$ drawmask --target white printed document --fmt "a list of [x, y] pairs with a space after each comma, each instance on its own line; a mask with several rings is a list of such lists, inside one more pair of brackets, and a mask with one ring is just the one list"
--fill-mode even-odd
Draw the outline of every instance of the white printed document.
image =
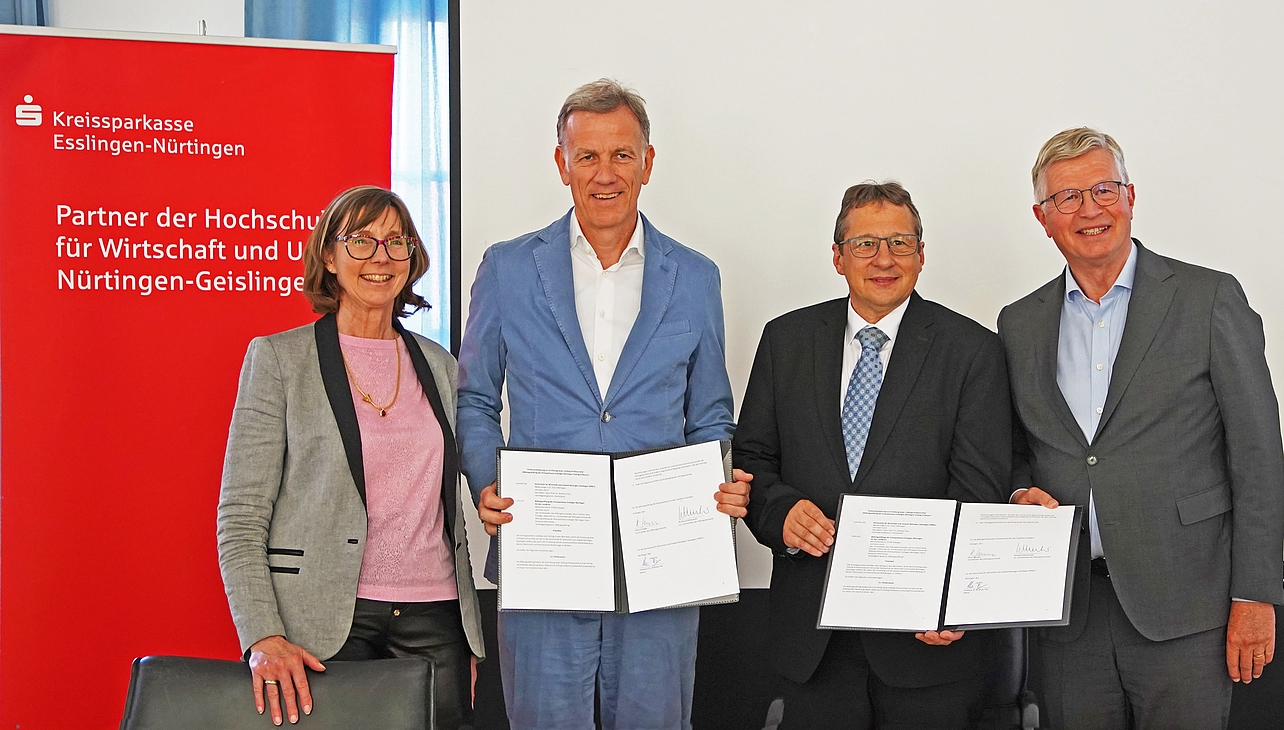
[[501, 448], [498, 452], [497, 493], [515, 500], [509, 510], [514, 520], [499, 527], [499, 610], [524, 610], [628, 613], [664, 608], [736, 601], [739, 593], [733, 519], [717, 510], [715, 496], [720, 484], [730, 479], [729, 442], [722, 441], [624, 455]]
[[1053, 510], [1038, 506], [962, 503], [953, 500], [900, 498], [846, 494], [841, 499], [817, 628], [923, 632], [928, 630], [1067, 625], [1073, 572], [1081, 515], [1079, 508], [1067, 504]]
[[1069, 602], [1070, 533], [1076, 523], [1074, 506], [1060, 506], [1054, 509], [1030, 505], [963, 503], [960, 508], [944, 624], [966, 628], [970, 626], [1025, 625], [1059, 622], [1067, 613]]
[[602, 611], [614, 611], [616, 602], [611, 483], [611, 460], [610, 455], [501, 449], [499, 456], [498, 494], [515, 501], [508, 511], [514, 519], [499, 529], [499, 609]]
[[937, 629], [957, 505], [953, 500], [897, 498], [846, 494], [842, 496], [819, 619], [819, 628], [864, 629], [918, 632]]
[[719, 442], [710, 442], [615, 459], [614, 475], [628, 608], [632, 612], [734, 597], [739, 589], [732, 518], [717, 510], [714, 496], [719, 484], [726, 480], [723, 454]]

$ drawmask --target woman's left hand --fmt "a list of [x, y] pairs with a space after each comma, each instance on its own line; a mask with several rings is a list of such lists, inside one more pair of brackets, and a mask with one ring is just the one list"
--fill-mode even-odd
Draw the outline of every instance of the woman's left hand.
[[753, 475], [738, 469], [733, 469], [733, 481], [729, 483], [724, 483], [719, 486], [719, 490], [715, 495], [718, 510], [735, 518], [742, 518], [746, 516]]
[[282, 636], [277, 635], [264, 638], [250, 647], [249, 665], [251, 670], [256, 709], [261, 715], [267, 708], [275, 725], [282, 725], [282, 704], [291, 724], [298, 722], [300, 706], [304, 714], [310, 714], [313, 704], [304, 666], [322, 672], [326, 669], [319, 660], [304, 648], [290, 642]]

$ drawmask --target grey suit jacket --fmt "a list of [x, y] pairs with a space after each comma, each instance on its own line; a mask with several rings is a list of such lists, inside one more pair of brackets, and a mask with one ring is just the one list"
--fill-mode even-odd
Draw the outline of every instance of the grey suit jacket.
[[[341, 355], [334, 315], [327, 315], [311, 325], [252, 340], [245, 358], [228, 439], [217, 519], [219, 563], [242, 652], [264, 637], [280, 634], [324, 660], [338, 652], [350, 632], [366, 536], [365, 484], [359, 427]], [[463, 511], [459, 509], [459, 482], [454, 435], [457, 367], [454, 358], [440, 346], [395, 324], [406, 344], [421, 385], [441, 423], [445, 444], [442, 497], [446, 526], [444, 538], [454, 544], [456, 580], [463, 624], [473, 655], [484, 657], [480, 618], [466, 540]]]
[[[1056, 383], [1058, 336], [1065, 285], [1064, 274], [1002, 310], [998, 320], [1011, 378], [1016, 430], [1013, 489], [1037, 485], [1065, 504], [1087, 505], [1092, 491], [1102, 540], [1118, 598], [1133, 625], [1150, 640], [1166, 640], [1226, 625], [1231, 597], [1284, 604], [1284, 464], [1278, 406], [1265, 358], [1263, 324], [1233, 276], [1157, 255], [1138, 244], [1137, 271], [1124, 330], [1099, 427], [1091, 442], [1085, 439]], [[1086, 622], [1089, 585], [1089, 539], [1082, 535], [1069, 627], [1047, 630], [1046, 637], [1058, 641], [1074, 640]]]

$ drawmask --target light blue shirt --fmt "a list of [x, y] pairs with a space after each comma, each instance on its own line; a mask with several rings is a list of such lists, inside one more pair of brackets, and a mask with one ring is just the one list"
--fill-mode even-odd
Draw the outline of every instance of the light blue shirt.
[[[1066, 293], [1061, 312], [1057, 357], [1057, 383], [1075, 419], [1089, 444], [1093, 442], [1102, 414], [1109, 388], [1113, 365], [1123, 336], [1136, 270], [1138, 251], [1134, 242], [1129, 256], [1114, 284], [1098, 303], [1086, 297], [1067, 266], [1066, 273]], [[1090, 492], [1089, 523], [1092, 558], [1104, 557], [1093, 498]]]

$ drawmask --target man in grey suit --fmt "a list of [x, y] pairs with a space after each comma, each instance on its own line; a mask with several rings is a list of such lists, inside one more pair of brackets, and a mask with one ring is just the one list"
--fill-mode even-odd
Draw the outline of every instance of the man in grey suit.
[[1066, 272], [1001, 311], [999, 329], [1007, 354], [1016, 419], [1012, 502], [1053, 506], [1061, 502], [1088, 506], [1088, 529], [1080, 543], [1069, 626], [1041, 631], [1038, 669], [1051, 725], [1058, 728], [1216, 728], [1227, 724], [1233, 681], [1250, 682], [1274, 658], [1274, 605], [1284, 602], [1281, 550], [1284, 546], [1284, 465], [1278, 407], [1265, 358], [1263, 326], [1234, 277], [1158, 255], [1130, 236], [1134, 194], [1118, 143], [1096, 129], [1075, 128], [1057, 134], [1045, 144], [1034, 167], [1035, 215], [1067, 261]]

